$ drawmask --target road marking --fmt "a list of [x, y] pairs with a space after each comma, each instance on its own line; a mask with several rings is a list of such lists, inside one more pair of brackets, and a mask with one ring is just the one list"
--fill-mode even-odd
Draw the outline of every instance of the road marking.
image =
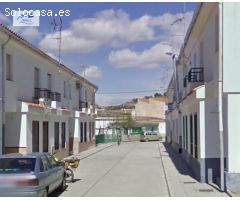
[[169, 185], [167, 178], [166, 172], [165, 169], [163, 162], [162, 156], [159, 143], [158, 144], [158, 148], [161, 160], [161, 164], [163, 169], [165, 181], [166, 183], [168, 194], [169, 197], [173, 197], [172, 196]]

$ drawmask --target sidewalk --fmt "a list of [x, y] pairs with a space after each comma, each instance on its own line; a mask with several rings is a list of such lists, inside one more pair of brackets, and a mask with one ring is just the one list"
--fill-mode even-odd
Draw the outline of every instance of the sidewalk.
[[101, 151], [111, 146], [117, 144], [115, 143], [107, 143], [103, 144], [97, 144], [97, 146], [90, 149], [86, 150], [74, 155], [67, 157], [68, 158], [77, 157], [81, 159], [82, 160], [88, 157]]
[[159, 145], [159, 149], [166, 175], [167, 183], [169, 187], [170, 193], [171, 196], [176, 197], [199, 197], [203, 196], [208, 197], [206, 196], [217, 197], [215, 196], [224, 197], [229, 197], [226, 193], [218, 191], [216, 188], [206, 183], [201, 183], [194, 179], [191, 172], [190, 171], [187, 166], [182, 159], [179, 154], [175, 153], [169, 144], [160, 142]]

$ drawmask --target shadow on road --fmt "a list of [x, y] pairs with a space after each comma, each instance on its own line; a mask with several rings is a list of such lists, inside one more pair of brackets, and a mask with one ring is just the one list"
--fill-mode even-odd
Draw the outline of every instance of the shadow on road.
[[193, 174], [181, 156], [181, 155], [176, 153], [171, 146], [166, 142], [161, 143], [163, 144], [166, 150], [167, 151], [161, 151], [168, 154], [169, 155], [161, 155], [164, 156], [169, 156], [175, 167], [178, 171], [179, 173], [183, 175], [187, 175], [194, 179], [197, 183], [197, 181]]
[[57, 190], [53, 192], [48, 196], [51, 197], [56, 197], [60, 196], [63, 192], [68, 191], [68, 185], [71, 184], [75, 184], [73, 183], [83, 180], [81, 179], [74, 179], [72, 183], [67, 183], [67, 185], [64, 191], [59, 191]]

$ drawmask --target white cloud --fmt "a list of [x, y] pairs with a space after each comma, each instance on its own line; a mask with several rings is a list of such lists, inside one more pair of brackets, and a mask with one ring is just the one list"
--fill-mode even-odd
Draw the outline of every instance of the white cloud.
[[37, 27], [23, 27], [13, 26], [8, 27], [13, 31], [20, 35], [21, 36], [28, 41], [31, 41], [36, 39], [40, 39], [42, 35], [39, 31]]
[[102, 72], [100, 68], [96, 66], [91, 66], [87, 68], [86, 67], [85, 72], [82, 73], [82, 76], [86, 75], [84, 76], [87, 78], [95, 78], [93, 79], [101, 78], [102, 76]]
[[175, 14], [166, 13], [162, 15], [157, 17], [147, 16], [146, 15], [140, 18], [143, 21], [150, 26], [160, 28], [162, 33], [160, 37], [161, 41], [150, 48], [145, 50], [141, 52], [134, 51], [128, 48], [119, 50], [111, 51], [108, 58], [109, 63], [113, 66], [119, 68], [130, 68], [134, 67], [143, 68], [154, 68], [171, 64], [170, 57], [166, 55], [166, 52], [170, 52], [178, 54], [183, 41], [184, 36], [188, 26], [191, 20], [193, 12], [189, 12], [184, 15], [185, 22], [183, 19], [183, 15], [181, 13]]
[[[69, 53], [77, 51], [81, 53], [87, 53], [95, 50], [99, 47], [103, 45], [109, 45], [115, 47], [127, 43], [142, 41], [151, 40], [155, 39], [155, 34], [154, 30], [148, 22], [149, 21], [147, 15], [134, 20], [131, 20], [126, 12], [119, 10], [105, 10], [97, 13], [93, 18], [87, 18], [79, 19], [72, 21], [70, 27], [62, 31], [62, 50]], [[53, 39], [53, 38], [59, 37], [59, 33], [55, 33], [46, 35], [40, 43], [41, 48], [53, 51], [58, 49], [58, 41]]]
[[129, 49], [124, 49], [116, 51], [112, 51], [109, 55], [108, 60], [111, 65], [118, 68], [129, 68], [133, 67], [146, 68], [156, 68], [160, 66], [161, 65], [165, 65], [169, 63], [170, 57], [166, 55], [166, 51], [167, 52], [171, 51], [171, 47], [168, 45], [163, 43], [159, 43], [148, 49], [146, 49], [142, 52], [136, 52]]

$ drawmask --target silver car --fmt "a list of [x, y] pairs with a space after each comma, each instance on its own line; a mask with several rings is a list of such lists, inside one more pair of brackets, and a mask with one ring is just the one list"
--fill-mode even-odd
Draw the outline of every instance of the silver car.
[[52, 192], [57, 189], [64, 190], [66, 186], [65, 173], [64, 167], [62, 163], [55, 160], [50, 154], [46, 153], [32, 153], [27, 155], [19, 154], [7, 154], [0, 156], [0, 196], [9, 196], [13, 197], [28, 196], [46, 196]]

